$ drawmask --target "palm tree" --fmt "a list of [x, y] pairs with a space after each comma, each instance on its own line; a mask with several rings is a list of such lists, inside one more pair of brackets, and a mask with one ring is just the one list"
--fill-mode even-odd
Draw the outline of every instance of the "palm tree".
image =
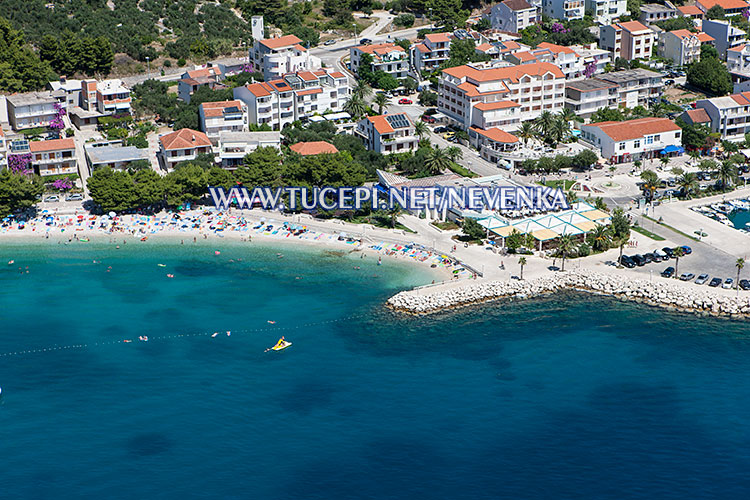
[[593, 232], [592, 232], [590, 237], [592, 241], [592, 249], [599, 251], [604, 251], [608, 249], [611, 242], [611, 237], [609, 229], [605, 226], [597, 226]]
[[390, 208], [387, 212], [390, 218], [392, 228], [395, 229], [398, 216], [401, 214], [401, 206], [396, 203], [395, 203], [392, 208]]
[[429, 130], [426, 124], [422, 121], [417, 121], [415, 124], [414, 128], [415, 132], [419, 139], [421, 141], [424, 137], [425, 136], [429, 134]]
[[725, 160], [716, 166], [715, 173], [723, 189], [728, 188], [738, 177], [738, 169], [732, 160]]
[[739, 292], [740, 273], [745, 263], [745, 260], [742, 258], [738, 258], [735, 264], [737, 268], [737, 280], [736, 287]]
[[630, 235], [630, 223], [628, 219], [625, 215], [624, 211], [621, 207], [617, 207], [612, 211], [611, 225], [611, 229], [614, 241], [616, 241], [619, 246], [619, 257], [617, 263], [618, 267], [621, 267], [621, 261], [624, 245], [629, 241]]
[[360, 100], [365, 101], [368, 97], [372, 95], [373, 89], [364, 81], [360, 80], [359, 79], [352, 90], [352, 96], [358, 97]]
[[550, 138], [554, 144], [565, 141], [570, 134], [570, 126], [569, 122], [565, 120], [558, 116], [554, 121], [550, 130], [549, 133]]
[[383, 114], [383, 109], [387, 106], [388, 102], [388, 97], [383, 93], [377, 93], [374, 99], [374, 104], [378, 106], [378, 110], [381, 115]]
[[578, 122], [584, 122], [583, 118], [579, 117], [572, 109], [568, 108], [563, 108], [558, 115], [559, 118], [567, 122], [577, 121]]
[[675, 271], [674, 278], [678, 278], [679, 275], [678, 270], [678, 266], [679, 258], [684, 256], [684, 252], [683, 248], [678, 246], [673, 249], [673, 256], [675, 259]]
[[527, 261], [525, 257], [520, 257], [518, 263], [520, 266], [520, 279], [523, 280], [523, 271], [524, 267], [527, 263]]
[[362, 98], [352, 95], [343, 106], [343, 110], [350, 114], [352, 117], [356, 118], [361, 116], [365, 114], [367, 110], [366, 104]]
[[659, 183], [658, 175], [654, 171], [650, 170], [646, 170], [641, 173], [640, 177], [643, 181], [643, 185], [642, 189], [646, 192], [649, 203], [651, 203], [653, 199], [653, 194], [658, 187]]
[[668, 164], [670, 160], [670, 157], [665, 155], [660, 158], [660, 161], [663, 167], [666, 167]]
[[435, 147], [428, 153], [425, 159], [425, 166], [430, 174], [435, 175], [439, 174], [450, 167], [451, 161], [446, 153], [446, 151], [439, 148], [440, 147]]
[[657, 117], [663, 117], [666, 115], [666, 111], [665, 107], [662, 103], [658, 102], [656, 102], [651, 106], [650, 111], [652, 116]]
[[528, 145], [528, 140], [535, 138], [535, 133], [534, 126], [531, 121], [527, 121], [522, 123], [518, 131], [518, 137], [524, 141], [524, 146]]
[[695, 173], [685, 173], [678, 178], [677, 184], [682, 190], [684, 197], [688, 199], [690, 198], [692, 193], [696, 190], [699, 184]]
[[573, 247], [573, 242], [572, 238], [569, 234], [565, 234], [560, 237], [558, 244], [557, 250], [562, 258], [562, 265], [561, 270], [564, 271], [565, 261], [568, 255]]
[[536, 130], [542, 137], [548, 137], [550, 133], [555, 122], [555, 117], [550, 111], [546, 110], [541, 113], [541, 114], [534, 122]]
[[451, 161], [456, 162], [463, 157], [463, 153], [460, 147], [455, 146], [451, 146], [445, 149], [445, 153]]
[[691, 159], [693, 164], [695, 164], [700, 156], [700, 152], [697, 150], [692, 150], [688, 152], [688, 155]]

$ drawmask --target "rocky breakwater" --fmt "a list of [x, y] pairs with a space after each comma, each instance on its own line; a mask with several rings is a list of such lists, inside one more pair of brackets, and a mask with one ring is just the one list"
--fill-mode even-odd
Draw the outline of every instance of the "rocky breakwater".
[[562, 290], [569, 289], [612, 296], [631, 301], [672, 309], [709, 315], [737, 317], [750, 317], [750, 297], [741, 293], [738, 297], [713, 290], [667, 280], [652, 281], [637, 279], [624, 275], [599, 273], [585, 270], [546, 275], [535, 279], [520, 281], [481, 281], [451, 288], [442, 286], [400, 292], [389, 299], [385, 305], [396, 311], [411, 314], [429, 314], [453, 308], [462, 307], [499, 299], [517, 299], [532, 298]]

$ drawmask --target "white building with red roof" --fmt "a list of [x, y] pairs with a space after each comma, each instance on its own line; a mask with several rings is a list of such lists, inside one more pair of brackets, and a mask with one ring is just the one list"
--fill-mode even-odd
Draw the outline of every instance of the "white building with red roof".
[[697, 0], [695, 6], [705, 14], [712, 6], [720, 6], [724, 11], [726, 16], [732, 16], [741, 14], [743, 10], [750, 7], [750, 3], [744, 0]]
[[224, 78], [224, 74], [222, 70], [219, 66], [208, 66], [203, 68], [198, 68], [187, 71], [181, 75], [181, 79], [178, 82], [178, 97], [182, 100], [189, 103], [191, 97], [200, 86], [207, 86], [212, 89], [216, 88]]
[[247, 105], [243, 102], [239, 100], [233, 100], [231, 101], [209, 102], [202, 103], [198, 108], [199, 114], [200, 127], [201, 131], [205, 132], [212, 144], [217, 145], [220, 132], [225, 131], [240, 132], [247, 129]]
[[358, 74], [363, 55], [368, 54], [372, 59], [371, 68], [372, 72], [382, 71], [398, 79], [404, 78], [408, 75], [409, 69], [409, 56], [405, 49], [394, 43], [381, 43], [381, 44], [357, 46], [350, 48], [350, 67], [352, 72]]
[[537, 7], [532, 5], [526, 0], [505, 0], [492, 6], [489, 15], [492, 28], [514, 33], [519, 33], [524, 29], [536, 23], [540, 16]]
[[32, 156], [32, 166], [35, 172], [41, 176], [47, 176], [65, 174], [77, 174], [78, 172], [74, 138], [73, 138], [39, 141], [33, 141], [29, 143], [29, 151]]
[[721, 134], [722, 139], [737, 142], [741, 142], [745, 140], [745, 134], [750, 132], [750, 92], [742, 92], [727, 96], [698, 100], [696, 103], [696, 109], [700, 108], [705, 110], [711, 120], [710, 125], [712, 132], [717, 132]]
[[509, 55], [519, 51], [528, 50], [528, 47], [520, 44], [516, 41], [512, 40], [507, 40], [505, 41], [499, 41], [487, 42], [476, 45], [475, 52], [488, 56], [492, 59], [503, 59]]
[[453, 34], [447, 33], [435, 33], [427, 34], [423, 42], [414, 44], [410, 48], [411, 60], [415, 70], [420, 74], [424, 72], [429, 73], [433, 71], [450, 58], [450, 45]]
[[294, 35], [286, 35], [276, 38], [257, 40], [249, 53], [249, 57], [257, 71], [261, 71], [266, 81], [277, 79], [288, 73], [310, 70], [321, 67], [321, 59], [311, 55], [307, 49], [302, 45], [302, 40]]
[[487, 129], [483, 129], [475, 127], [468, 128], [469, 139], [472, 145], [479, 151], [482, 158], [493, 163], [498, 163], [501, 159], [503, 153], [514, 151], [518, 147], [520, 142], [518, 137], [512, 134], [495, 127]]
[[700, 48], [702, 44], [713, 44], [714, 38], [707, 34], [702, 32], [695, 33], [684, 29], [680, 29], [667, 32], [662, 31], [659, 35], [658, 50], [658, 55], [673, 60], [677, 66], [685, 66], [700, 59]]
[[728, 49], [726, 53], [726, 66], [730, 73], [734, 86], [734, 91], [738, 92], [750, 89], [744, 88], [750, 81], [750, 45], [745, 44]]
[[362, 138], [367, 149], [383, 154], [410, 152], [417, 150], [419, 140], [415, 132], [415, 125], [406, 113], [397, 113], [384, 115], [366, 117], [359, 121], [354, 133]]
[[638, 21], [630, 21], [626, 22], [620, 22], [609, 25], [602, 26], [600, 29], [600, 36], [599, 47], [611, 51], [613, 60], [619, 57], [629, 60], [638, 59], [647, 59], [651, 57], [652, 49], [656, 42], [656, 32]]
[[544, 111], [556, 113], [562, 110], [564, 105], [565, 77], [560, 68], [550, 63], [541, 62], [508, 67], [493, 67], [486, 64], [476, 63], [443, 70], [439, 80], [438, 109], [462, 128], [467, 129], [472, 126], [485, 129], [495, 127], [507, 130], [515, 130], [524, 121], [536, 118]]
[[644, 118], [619, 122], [614, 121], [594, 123], [581, 126], [581, 138], [601, 150], [601, 156], [615, 163], [620, 163], [659, 157], [663, 154], [672, 154], [681, 152], [682, 130], [677, 124], [667, 118], [648, 117]]
[[342, 111], [344, 104], [348, 98], [350, 91], [347, 76], [340, 72], [323, 69], [312, 71], [302, 71], [286, 75], [282, 78], [264, 82], [257, 82], [233, 89], [233, 96], [247, 105], [247, 121], [249, 125], [268, 125], [275, 130], [280, 130], [287, 124], [329, 111], [337, 112]]
[[190, 129], [185, 128], [178, 131], [172, 132], [159, 137], [159, 145], [160, 147], [158, 155], [161, 167], [167, 170], [171, 170], [179, 163], [185, 161], [194, 160], [200, 154], [212, 154], [211, 142], [205, 133]]

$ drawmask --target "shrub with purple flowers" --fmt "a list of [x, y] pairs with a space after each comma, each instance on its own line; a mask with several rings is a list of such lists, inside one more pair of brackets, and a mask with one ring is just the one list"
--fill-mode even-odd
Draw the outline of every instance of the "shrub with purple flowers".
[[563, 24], [557, 22], [553, 22], [551, 26], [551, 31], [554, 33], [569, 33], [570, 31], [569, 29], [565, 28]]
[[68, 178], [61, 178], [55, 180], [52, 184], [53, 188], [59, 191], [67, 191], [73, 187], [72, 181]]
[[32, 169], [30, 168], [32, 160], [32, 155], [29, 153], [24, 153], [22, 154], [9, 154], [7, 158], [9, 168], [12, 172], [20, 174], [28, 175], [32, 173]]

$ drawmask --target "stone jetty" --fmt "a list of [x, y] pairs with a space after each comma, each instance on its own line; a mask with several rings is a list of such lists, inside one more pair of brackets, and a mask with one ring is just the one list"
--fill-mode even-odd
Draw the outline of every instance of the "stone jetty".
[[483, 281], [451, 287], [440, 285], [401, 292], [388, 299], [386, 306], [398, 312], [418, 315], [434, 313], [449, 309], [467, 306], [500, 299], [519, 299], [532, 298], [564, 290], [575, 290], [611, 296], [630, 301], [677, 310], [715, 316], [750, 317], [750, 297], [741, 291], [739, 296], [724, 294], [711, 289], [692, 286], [660, 279], [656, 281], [637, 279], [624, 275], [599, 273], [594, 271], [581, 270], [568, 272], [560, 272], [528, 280], [496, 281]]

